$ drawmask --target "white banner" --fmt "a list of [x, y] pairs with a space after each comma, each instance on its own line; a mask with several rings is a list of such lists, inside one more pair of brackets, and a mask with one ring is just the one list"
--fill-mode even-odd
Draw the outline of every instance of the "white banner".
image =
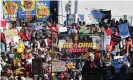
[[65, 67], [66, 63], [64, 62], [52, 62], [52, 72], [64, 72], [66, 69], [66, 65]]
[[67, 32], [67, 27], [59, 27], [59, 32]]

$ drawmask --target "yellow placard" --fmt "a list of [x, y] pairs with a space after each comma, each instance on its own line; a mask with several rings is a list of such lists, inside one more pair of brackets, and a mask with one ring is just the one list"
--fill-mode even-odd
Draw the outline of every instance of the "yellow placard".
[[6, 36], [18, 36], [18, 32], [17, 29], [12, 29], [10, 30], [5, 30], [4, 32]]

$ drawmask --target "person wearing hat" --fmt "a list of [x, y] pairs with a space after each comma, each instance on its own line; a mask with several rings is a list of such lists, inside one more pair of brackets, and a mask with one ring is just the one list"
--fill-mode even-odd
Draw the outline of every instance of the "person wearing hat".
[[83, 65], [82, 74], [83, 80], [100, 80], [101, 76], [100, 75], [101, 70], [100, 72], [100, 66], [97, 65], [99, 64], [95, 61], [95, 57], [94, 53], [90, 53], [89, 55], [89, 59], [86, 61], [84, 67]]

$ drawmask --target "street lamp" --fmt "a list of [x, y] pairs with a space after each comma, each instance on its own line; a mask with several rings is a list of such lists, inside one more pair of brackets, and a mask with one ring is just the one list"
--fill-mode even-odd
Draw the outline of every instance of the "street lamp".
[[72, 6], [71, 0], [69, 0], [68, 5], [68, 9], [70, 15], [71, 13], [71, 4]]

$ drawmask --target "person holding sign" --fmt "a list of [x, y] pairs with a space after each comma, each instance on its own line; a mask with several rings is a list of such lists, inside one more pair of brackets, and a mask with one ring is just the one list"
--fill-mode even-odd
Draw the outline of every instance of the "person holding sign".
[[107, 53], [104, 60], [103, 64], [103, 68], [104, 72], [103, 73], [103, 79], [106, 80], [112, 80], [113, 79], [113, 75], [112, 77], [114, 69], [111, 64], [112, 57], [110, 53]]
[[59, 28], [54, 21], [50, 27], [50, 31], [52, 35], [54, 42], [54, 43], [58, 43], [58, 40]]
[[112, 64], [115, 69], [114, 80], [126, 80], [126, 70], [128, 66], [125, 62], [126, 59], [125, 56], [120, 56], [120, 53], [118, 52], [112, 61]]

